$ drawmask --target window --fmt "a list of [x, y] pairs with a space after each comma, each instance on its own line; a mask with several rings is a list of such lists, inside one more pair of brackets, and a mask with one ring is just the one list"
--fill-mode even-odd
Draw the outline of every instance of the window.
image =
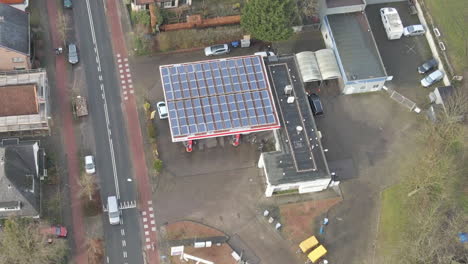
[[15, 63], [21, 63], [25, 61], [24, 58], [20, 57], [14, 57], [13, 59], [12, 57], [12, 62]]
[[164, 7], [164, 8], [168, 8], [173, 6], [171, 1], [167, 1], [163, 3]]
[[2, 206], [0, 208], [0, 212], [11, 211], [17, 211], [21, 209], [21, 202], [17, 201], [19, 202], [7, 202]]

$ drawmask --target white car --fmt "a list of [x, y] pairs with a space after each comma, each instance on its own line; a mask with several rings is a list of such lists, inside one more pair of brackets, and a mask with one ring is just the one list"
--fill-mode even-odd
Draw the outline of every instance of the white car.
[[254, 55], [258, 55], [262, 57], [275, 56], [274, 52], [270, 51], [264, 51], [260, 52], [255, 52]]
[[167, 119], [168, 117], [168, 112], [167, 107], [165, 102], [162, 101], [157, 103], [157, 108], [160, 119]]
[[403, 33], [404, 36], [416, 36], [425, 34], [425, 29], [423, 25], [417, 24], [419, 25], [413, 25], [405, 27]]
[[435, 71], [428, 75], [423, 79], [421, 81], [421, 85], [424, 87], [428, 87], [433, 84], [439, 81], [444, 77], [444, 73], [442, 71], [438, 70]]
[[85, 157], [85, 170], [87, 174], [94, 174], [95, 172], [95, 170], [94, 157], [90, 155], [86, 156]]
[[229, 53], [230, 51], [229, 46], [226, 44], [219, 44], [221, 45], [216, 45], [208, 47], [206, 47], [204, 51], [206, 56], [220, 55]]

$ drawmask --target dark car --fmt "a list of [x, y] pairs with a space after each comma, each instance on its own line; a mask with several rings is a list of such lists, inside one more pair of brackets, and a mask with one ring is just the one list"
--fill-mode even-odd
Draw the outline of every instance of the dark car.
[[72, 0], [63, 0], [64, 6], [66, 8], [72, 8]]
[[418, 67], [418, 71], [420, 74], [424, 74], [430, 71], [438, 66], [438, 61], [434, 58], [427, 61], [420, 66]]
[[324, 114], [323, 108], [322, 104], [318, 95], [314, 93], [308, 95], [308, 100], [314, 116], [319, 116]]

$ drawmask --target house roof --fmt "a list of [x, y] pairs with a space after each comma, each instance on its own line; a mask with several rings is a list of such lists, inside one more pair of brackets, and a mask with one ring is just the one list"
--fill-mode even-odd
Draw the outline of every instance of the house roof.
[[13, 50], [26, 55], [30, 55], [30, 43], [29, 20], [29, 14], [25, 12], [6, 4], [0, 4], [0, 46], [8, 49]]
[[[264, 166], [268, 180], [271, 185], [277, 185], [313, 181], [319, 179], [331, 179], [328, 165], [323, 150], [315, 123], [302, 82], [296, 82], [294, 78], [299, 75], [293, 55], [287, 57], [280, 57], [278, 62], [268, 62], [268, 66], [276, 105], [280, 115], [281, 127], [278, 131], [280, 150], [271, 152], [262, 153], [264, 162]], [[283, 90], [286, 85], [293, 85], [293, 93], [290, 95], [296, 98], [293, 103], [288, 103]]]
[[347, 81], [367, 79], [386, 76], [386, 72], [382, 62], [369, 24], [366, 15], [360, 12], [351, 13], [330, 15], [325, 17], [325, 21], [329, 26], [331, 30], [331, 37], [336, 46], [337, 57], [341, 64]]
[[10, 215], [33, 216], [39, 215], [40, 207], [40, 176], [43, 174], [39, 172], [40, 167], [38, 162], [40, 156], [43, 156], [43, 151], [39, 149], [38, 141], [30, 141], [11, 145], [6, 145], [0, 144], [0, 158], [2, 161], [0, 164], [0, 202], [4, 207], [19, 201], [21, 204], [21, 210], [15, 211], [0, 211], [0, 217], [6, 217]]
[[0, 0], [0, 3], [5, 4], [22, 4], [26, 1], [24, 0]]
[[138, 5], [148, 4], [157, 2], [161, 2], [157, 0], [135, 0], [135, 4]]
[[0, 117], [5, 116], [11, 116], [24, 115], [39, 114], [37, 93], [35, 84], [26, 84], [28, 85], [6, 86], [0, 86]]

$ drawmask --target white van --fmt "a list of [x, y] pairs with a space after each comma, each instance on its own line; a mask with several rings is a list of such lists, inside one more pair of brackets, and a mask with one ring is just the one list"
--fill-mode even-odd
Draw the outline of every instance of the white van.
[[400, 39], [403, 34], [404, 29], [401, 20], [397, 11], [395, 8], [390, 8], [386, 7], [388, 8], [382, 8], [380, 9], [380, 13], [383, 25], [386, 31], [387, 37], [389, 40]]
[[120, 211], [118, 205], [116, 196], [109, 196], [108, 199], [108, 207], [109, 221], [111, 225], [116, 225], [120, 224]]

